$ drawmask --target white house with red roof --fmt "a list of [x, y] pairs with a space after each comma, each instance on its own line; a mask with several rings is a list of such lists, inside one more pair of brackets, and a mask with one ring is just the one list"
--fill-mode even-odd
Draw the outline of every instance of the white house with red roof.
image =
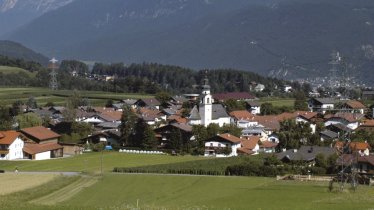
[[239, 138], [230, 134], [226, 133], [227, 134], [221, 134], [208, 139], [205, 142], [205, 151], [204, 156], [226, 157], [237, 156], [238, 154], [237, 150], [241, 147], [241, 143], [242, 139]]
[[0, 131], [0, 160], [10, 160], [23, 159], [23, 152], [24, 142], [21, 138], [21, 133], [14, 131]]

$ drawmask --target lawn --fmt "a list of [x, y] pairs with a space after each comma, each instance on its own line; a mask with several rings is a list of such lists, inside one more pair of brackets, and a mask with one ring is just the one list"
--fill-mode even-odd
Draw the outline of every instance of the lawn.
[[73, 157], [49, 160], [35, 161], [24, 160], [20, 161], [0, 161], [0, 169], [11, 171], [13, 171], [17, 166], [20, 171], [70, 171], [94, 173], [100, 173], [101, 169], [101, 156], [103, 159], [103, 172], [111, 172], [114, 167], [136, 167], [150, 165], [166, 164], [190, 161], [204, 159], [204, 157], [198, 157], [186, 155], [186, 156], [153, 155], [139, 154], [130, 154], [114, 152], [104, 152], [102, 156], [101, 153], [89, 153]]
[[[49, 89], [45, 88], [0, 88], [0, 100], [2, 104], [6, 105], [10, 105], [14, 102], [18, 100], [25, 102], [27, 101], [29, 97], [34, 97], [36, 100], [39, 106], [43, 106], [48, 102], [52, 102], [57, 105], [65, 105], [67, 97], [68, 97], [74, 92], [70, 90], [63, 90], [53, 91]], [[124, 99], [133, 98], [133, 99], [154, 97], [151, 95], [147, 95], [127, 93], [111, 93], [99, 91], [78, 91], [82, 98], [88, 98], [88, 99], [92, 105], [103, 106], [106, 102], [109, 98], [110, 99], [117, 101]]]
[[294, 105], [295, 99], [289, 98], [276, 98], [270, 97], [272, 98], [260, 98], [260, 103], [271, 103], [273, 106], [278, 107], [285, 106], [289, 107], [293, 107]]
[[144, 209], [278, 209], [368, 209], [374, 206], [374, 201], [371, 199], [374, 193], [374, 189], [362, 186], [355, 193], [347, 191], [342, 193], [329, 193], [327, 187], [328, 183], [324, 182], [317, 183], [313, 182], [277, 181], [271, 178], [247, 177], [219, 177], [197, 176], [157, 175], [112, 175], [105, 175], [102, 179], [91, 186], [84, 189], [70, 199], [60, 203], [61, 206], [66, 206], [85, 209], [132, 209], [138, 206]]
[[50, 174], [20, 174], [10, 173], [6, 173], [4, 174], [0, 174], [1, 185], [0, 190], [0, 195], [2, 195], [16, 192], [35, 187], [39, 185], [41, 185], [48, 182], [52, 180], [56, 177], [56, 175]]

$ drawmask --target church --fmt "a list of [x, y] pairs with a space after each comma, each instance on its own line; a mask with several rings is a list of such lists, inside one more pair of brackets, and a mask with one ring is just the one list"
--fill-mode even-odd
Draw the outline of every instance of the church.
[[206, 127], [213, 123], [217, 124], [221, 127], [226, 124], [230, 124], [230, 117], [226, 111], [222, 104], [213, 104], [214, 102], [211, 94], [207, 76], [206, 76], [203, 83], [201, 87], [202, 91], [200, 95], [199, 105], [195, 105], [191, 111], [188, 119], [190, 125], [202, 125]]

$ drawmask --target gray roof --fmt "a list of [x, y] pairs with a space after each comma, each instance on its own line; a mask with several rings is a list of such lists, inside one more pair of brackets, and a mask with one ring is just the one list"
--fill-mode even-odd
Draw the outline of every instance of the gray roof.
[[[228, 113], [227, 113], [225, 108], [220, 104], [212, 104], [212, 120], [229, 117]], [[193, 106], [195, 107], [191, 110], [189, 119], [192, 120], [200, 120], [201, 118], [199, 112], [199, 108], [201, 107]]]
[[112, 104], [113, 107], [117, 109], [122, 109], [122, 108], [124, 104], [122, 103], [116, 103]]
[[173, 124], [169, 124], [172, 126], [180, 129], [187, 132], [192, 132], [192, 126], [188, 125], [189, 124], [179, 123], [171, 123]]
[[315, 98], [313, 99], [322, 104], [334, 104], [336, 102], [334, 98]]
[[252, 107], [257, 107], [255, 106], [259, 107], [260, 105], [259, 101], [246, 101], [246, 103]]
[[200, 115], [198, 109], [199, 108], [195, 105], [192, 110], [191, 110], [189, 119], [192, 120], [201, 120]]
[[117, 128], [119, 127], [121, 123], [119, 122], [103, 122], [97, 125], [98, 127], [107, 128]]
[[216, 119], [229, 117], [228, 113], [227, 113], [225, 108], [220, 104], [213, 104], [212, 107], [212, 119]]
[[332, 139], [337, 138], [338, 137], [338, 133], [328, 130], [326, 130], [321, 132], [320, 133], [320, 134], [328, 137]]
[[126, 99], [121, 101], [127, 105], [133, 105], [138, 101], [134, 99]]
[[327, 157], [335, 153], [335, 149], [330, 147], [312, 146], [301, 146], [299, 150], [295, 151], [294, 149], [290, 149], [284, 152], [277, 154], [277, 158], [281, 160], [285, 158], [292, 161], [313, 161], [315, 158], [317, 154], [324, 154], [326, 158]]

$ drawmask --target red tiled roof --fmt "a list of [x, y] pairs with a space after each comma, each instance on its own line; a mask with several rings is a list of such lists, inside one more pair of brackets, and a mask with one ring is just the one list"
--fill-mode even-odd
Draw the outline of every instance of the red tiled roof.
[[219, 136], [219, 137], [230, 142], [235, 143], [240, 143], [242, 139], [239, 138], [233, 135], [226, 133], [224, 134], [217, 135]]
[[362, 114], [352, 113], [344, 112], [341, 112], [337, 113], [332, 116], [331, 115], [324, 117], [328, 120], [332, 118], [340, 118], [344, 119], [349, 122], [356, 122], [362, 119], [365, 116]]
[[349, 145], [352, 151], [363, 150], [369, 149], [371, 148], [369, 144], [364, 142], [351, 142], [350, 145]]
[[273, 148], [277, 146], [279, 144], [269, 141], [265, 141], [261, 143], [260, 148]]
[[243, 139], [241, 139], [241, 144], [242, 148], [249, 150], [253, 150], [256, 146], [260, 140], [260, 137], [258, 136], [250, 136], [250, 137]]
[[353, 109], [365, 109], [366, 107], [365, 105], [358, 101], [354, 100], [351, 100], [345, 103], [348, 107], [349, 107]]
[[36, 126], [38, 127], [25, 128], [20, 131], [25, 134], [31, 136], [37, 139], [42, 141], [43, 140], [47, 140], [57, 138], [61, 137], [60, 136], [60, 135], [42, 126]]
[[361, 126], [364, 127], [364, 126], [367, 127], [374, 127], [374, 120], [365, 120]]
[[255, 116], [255, 115], [252, 114], [246, 110], [240, 110], [236, 111], [233, 111], [229, 113], [230, 116], [238, 120], [253, 120]]
[[38, 144], [34, 144], [26, 143], [24, 146], [23, 151], [31, 155], [54, 150], [55, 150], [63, 148], [64, 147], [56, 143]]
[[19, 135], [22, 135], [18, 132], [14, 131], [0, 131], [0, 144], [5, 145], [10, 145], [16, 140]]
[[318, 113], [316, 112], [299, 112], [298, 115], [299, 116], [309, 120], [314, 117], [317, 116]]

